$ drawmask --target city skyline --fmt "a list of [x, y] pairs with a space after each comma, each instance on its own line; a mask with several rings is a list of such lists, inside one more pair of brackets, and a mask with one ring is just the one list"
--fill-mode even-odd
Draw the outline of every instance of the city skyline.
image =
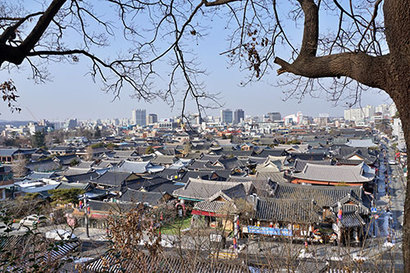
[[[181, 98], [177, 96], [174, 107], [158, 99], [151, 102], [139, 101], [133, 98], [134, 92], [128, 87], [123, 89], [117, 98], [114, 94], [101, 91], [101, 84], [92, 80], [88, 74], [90, 64], [80, 58], [80, 61], [74, 64], [62, 63], [52, 63], [47, 67], [50, 72], [50, 80], [42, 84], [35, 84], [27, 67], [21, 66], [19, 71], [0, 70], [0, 75], [4, 80], [12, 79], [16, 85], [18, 98], [17, 105], [22, 109], [21, 113], [11, 113], [4, 103], [0, 104], [0, 120], [38, 120], [42, 119], [61, 120], [72, 118], [77, 118], [81, 120], [113, 118], [127, 118], [133, 109], [147, 109], [147, 112], [157, 113], [159, 119], [167, 117], [180, 115], [182, 104]], [[283, 116], [300, 110], [310, 116], [325, 112], [333, 116], [343, 116], [343, 112], [347, 107], [346, 101], [340, 101], [339, 105], [335, 108], [324, 90], [317, 98], [306, 96], [299, 104], [296, 98], [283, 101], [287, 96], [281, 92], [287, 90], [291, 87], [277, 85], [279, 78], [274, 72], [268, 73], [261, 79], [243, 86], [242, 83], [248, 75], [236, 67], [228, 67], [228, 58], [219, 55], [218, 52], [224, 51], [225, 45], [220, 40], [223, 30], [215, 29], [215, 32], [210, 32], [205, 39], [201, 39], [195, 49], [198, 54], [197, 60], [204, 68], [213, 68], [208, 70], [206, 75], [200, 75], [200, 80], [204, 82], [204, 89], [212, 93], [219, 93], [218, 102], [224, 107], [216, 109], [208, 109], [206, 115], [217, 115], [222, 108], [242, 109], [249, 115], [264, 114], [270, 112], [281, 112]], [[371, 89], [361, 94], [362, 107], [367, 104], [376, 105], [383, 103], [389, 103], [391, 100], [385, 92], [379, 90]], [[197, 109], [193, 101], [189, 99], [187, 107], [187, 113], [196, 113]], [[162, 88], [166, 81], [166, 77], [164, 73], [164, 79], [158, 79], [156, 88]], [[215, 108], [216, 104], [209, 101], [210, 107]]]
[[[90, 106], [87, 101], [78, 102], [76, 107], [70, 107], [69, 104], [62, 106], [68, 108], [68, 110], [62, 111], [57, 111], [58, 105], [52, 104], [48, 107], [44, 107], [48, 100], [52, 101], [56, 99], [49, 96], [44, 96], [42, 104], [37, 104], [29, 105], [28, 103], [32, 98], [32, 96], [36, 96], [35, 92], [50, 93], [59, 82], [54, 82], [48, 86], [38, 85], [39, 90], [33, 92], [27, 91], [21, 92], [20, 105], [22, 109], [20, 113], [17, 112], [11, 113], [7, 107], [3, 103], [0, 113], [0, 120], [11, 121], [24, 121], [28, 120], [37, 121], [43, 119], [58, 121], [62, 121], [72, 118], [76, 118], [80, 120], [90, 120], [120, 118], [118, 119], [131, 118], [130, 112], [134, 109], [146, 109], [148, 113], [154, 113], [158, 115], [158, 119], [164, 119], [177, 116], [181, 113], [179, 109], [171, 109], [170, 106], [162, 101], [155, 101], [151, 103], [138, 102], [137, 100], [129, 99], [125, 96], [113, 101], [112, 95], [101, 92], [97, 92], [93, 98], [96, 103]], [[253, 107], [253, 102], [249, 100], [248, 106], [244, 104], [237, 105], [232, 103], [226, 104], [221, 108], [206, 111], [206, 116], [218, 116], [220, 111], [224, 109], [243, 109], [246, 115], [256, 116], [266, 114], [270, 112], [279, 112], [284, 116], [300, 111], [309, 116], [317, 116], [322, 113], [327, 113], [333, 117], [344, 117], [344, 110], [350, 109], [341, 105], [334, 107], [331, 102], [316, 98], [307, 98], [300, 103], [295, 100], [284, 101], [276, 100], [275, 105], [269, 106], [266, 102], [261, 104], [258, 108]], [[380, 104], [390, 104], [391, 100], [385, 96], [375, 96], [374, 91], [370, 91], [363, 96], [370, 96], [372, 100], [362, 100], [367, 102], [360, 106], [371, 105], [376, 106]], [[69, 94], [63, 93], [61, 99], [65, 101], [76, 100], [77, 97], [69, 98]], [[92, 107], [101, 108], [101, 112], [95, 109], [92, 111], [75, 111], [79, 109], [89, 109]], [[195, 114], [195, 108], [192, 107], [187, 109], [187, 114]], [[245, 86], [244, 94], [248, 96], [252, 94]], [[318, 102], [322, 107], [317, 107]], [[46, 90], [40, 90], [42, 86]], [[267, 101], [273, 98], [267, 97]], [[358, 105], [351, 108], [358, 108]]]

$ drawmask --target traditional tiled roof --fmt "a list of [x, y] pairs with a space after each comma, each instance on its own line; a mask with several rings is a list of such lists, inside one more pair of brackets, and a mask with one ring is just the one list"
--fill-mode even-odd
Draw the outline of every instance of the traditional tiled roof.
[[217, 167], [213, 166], [211, 162], [207, 160], [200, 160], [196, 159], [198, 160], [194, 160], [187, 168], [191, 170], [208, 170], [223, 169], [223, 167]]
[[87, 161], [81, 160], [79, 164], [77, 165], [76, 166], [76, 167], [85, 169], [85, 168], [89, 169], [93, 166], [94, 162], [95, 161]]
[[180, 182], [187, 183], [190, 178], [200, 178], [205, 180], [209, 180], [226, 181], [229, 176], [230, 176], [231, 172], [230, 170], [210, 170], [194, 171], [190, 170], [181, 174], [181, 177], [178, 179], [173, 179]]
[[240, 184], [244, 185], [244, 190], [246, 194], [250, 194], [249, 193], [252, 187], [251, 182], [237, 183], [239, 182], [225, 182], [206, 180], [199, 179], [195, 179], [191, 178], [186, 185], [182, 188], [178, 189], [173, 192], [173, 195], [178, 197], [191, 199], [198, 200], [206, 200], [212, 196], [220, 191], [227, 190]]
[[213, 163], [222, 158], [222, 155], [217, 155], [206, 154], [202, 155], [200, 159], [204, 161], [211, 161], [209, 162]]
[[117, 166], [114, 170], [116, 172], [122, 172], [135, 173], [139, 173], [141, 174], [147, 172], [148, 167], [150, 164], [150, 162], [143, 162], [131, 161], [125, 160]]
[[324, 161], [316, 160], [308, 160], [296, 159], [294, 163], [293, 171], [296, 172], [302, 172], [305, 167], [307, 163], [321, 165], [332, 165], [332, 161], [330, 160], [322, 160]]
[[275, 148], [273, 149], [264, 149], [258, 153], [254, 153], [253, 156], [262, 157], [267, 158], [265, 157], [272, 156], [284, 156], [288, 155], [288, 154], [284, 148], [280, 149], [279, 148]]
[[58, 173], [62, 176], [72, 176], [85, 174], [93, 172], [91, 170], [91, 168], [84, 168], [72, 167], [68, 167], [68, 168]]
[[154, 175], [164, 178], [169, 179], [176, 180], [180, 177], [181, 173], [178, 169], [173, 169], [167, 168], [160, 172], [159, 172]]
[[54, 160], [50, 159], [46, 160], [44, 160], [36, 162], [31, 162], [26, 165], [26, 169], [27, 168], [32, 171], [43, 172], [48, 172], [57, 170], [61, 168], [60, 164], [56, 163]]
[[77, 189], [88, 190], [90, 188], [90, 184], [88, 183], [73, 183], [61, 182], [60, 185], [55, 189]]
[[361, 227], [365, 225], [365, 222], [361, 216], [357, 213], [353, 212], [354, 213], [343, 213], [341, 220], [341, 222], [343, 226], [348, 228], [357, 227]]
[[26, 175], [26, 179], [32, 180], [36, 180], [46, 178], [50, 178], [56, 176], [54, 172], [35, 172], [35, 171], [33, 172], [27, 176]]
[[349, 140], [346, 144], [347, 146], [356, 147], [372, 147], [376, 146], [372, 139], [349, 139]]
[[89, 173], [85, 173], [70, 175], [65, 175], [63, 179], [64, 180], [68, 182], [77, 182], [88, 181], [97, 178], [99, 174], [95, 172], [87, 172]]
[[247, 195], [245, 188], [243, 184], [239, 184], [232, 187], [225, 189], [221, 190], [217, 192], [213, 195], [209, 197], [210, 202], [211, 201], [216, 199], [220, 197], [224, 198], [224, 199], [232, 201], [233, 200], [239, 198], [245, 198]]
[[235, 157], [231, 158], [226, 158], [217, 160], [213, 165], [219, 167], [219, 165], [222, 165], [224, 169], [228, 170], [232, 170], [238, 168], [244, 167], [244, 163], [243, 165], [242, 162]]
[[154, 164], [164, 165], [169, 164], [169, 165], [174, 163], [178, 160], [175, 156], [161, 155], [157, 155], [157, 156], [149, 161]]
[[244, 162], [247, 162], [245, 163], [249, 165], [252, 164], [262, 164], [266, 161], [266, 157], [265, 157], [250, 156], [245, 159], [244, 158]]
[[126, 211], [137, 208], [137, 205], [133, 203], [118, 203], [93, 200], [88, 199], [90, 200], [87, 200], [87, 205], [90, 207], [91, 211], [97, 211], [108, 212], [112, 211], [113, 212]]
[[156, 151], [163, 155], [170, 155], [174, 156], [180, 154], [176, 149], [172, 147], [167, 147], [169, 148], [157, 148]]
[[321, 221], [321, 208], [319, 208], [314, 204], [312, 200], [285, 199], [267, 198], [258, 198], [256, 201], [256, 211], [255, 218], [259, 220], [278, 222], [299, 223], [317, 223]]
[[123, 185], [124, 183], [131, 174], [130, 173], [118, 172], [114, 172], [108, 171], [106, 172], [100, 176], [92, 180], [90, 180], [90, 182], [98, 185], [108, 186], [115, 187]]
[[163, 199], [164, 193], [156, 192], [145, 192], [134, 190], [133, 190], [129, 188], [117, 199], [121, 202], [138, 203], [143, 203], [147, 204], [151, 206], [155, 206], [159, 204]]
[[368, 149], [367, 147], [353, 147], [342, 145], [333, 145], [331, 148], [332, 153], [334, 154], [336, 158], [341, 159], [345, 159], [350, 158], [355, 155], [366, 158], [371, 161], [374, 161], [377, 157], [377, 153]]
[[129, 159], [133, 158], [138, 157], [138, 152], [134, 150], [114, 150], [113, 152], [113, 156], [116, 158], [120, 158]]
[[299, 173], [293, 174], [293, 178], [300, 179], [317, 181], [347, 183], [364, 183], [372, 181], [374, 179], [374, 175], [367, 175], [363, 173], [363, 166], [362, 164], [355, 166], [331, 166], [319, 165], [307, 163], [303, 171]]
[[225, 150], [225, 149], [220, 152], [226, 156], [242, 157], [241, 158], [252, 156], [254, 152], [252, 150], [248, 151], [244, 150]]
[[200, 259], [196, 261], [191, 261], [189, 255], [184, 255], [185, 258], [181, 257], [158, 255], [160, 256], [153, 256], [141, 252], [135, 253], [135, 257], [126, 259], [122, 258], [120, 253], [112, 251], [110, 251], [99, 258], [89, 263], [86, 268], [88, 272], [107, 272], [111, 273], [132, 272], [161, 272], [172, 273], [189, 272], [212, 273], [222, 272], [227, 273], [247, 273], [251, 272], [247, 266], [235, 263], [225, 263], [221, 261], [217, 263], [212, 263], [206, 260]]
[[80, 162], [80, 158], [76, 155], [72, 154], [70, 155], [66, 155], [56, 156], [56, 161], [57, 159], [59, 163], [63, 165], [69, 165], [74, 161]]
[[319, 153], [305, 153], [293, 152], [289, 161], [293, 161], [297, 159], [315, 161], [322, 161], [326, 158], [326, 154], [321, 152]]
[[358, 212], [358, 213], [368, 215], [370, 212], [369, 208], [363, 205], [363, 203], [361, 199], [354, 194], [349, 193], [344, 197], [333, 204], [331, 206], [335, 212], [336, 211], [338, 210], [339, 204], [340, 203], [342, 211], [347, 213]]
[[275, 190], [277, 186], [277, 183], [273, 182], [269, 179], [262, 179], [260, 180], [252, 180], [252, 183], [255, 188], [255, 189], [257, 196], [262, 197], [273, 197]]
[[170, 181], [168, 182], [156, 185], [146, 187], [145, 190], [149, 192], [165, 192], [171, 195], [172, 195], [175, 190], [183, 187], [183, 185], [176, 185], [172, 182]]
[[229, 202], [217, 201], [203, 201], [195, 204], [193, 210], [197, 210], [215, 213], [225, 214], [230, 213], [235, 213], [235, 208], [233, 204]]
[[137, 190], [143, 190], [149, 192], [166, 192], [170, 194], [172, 194], [174, 190], [181, 188], [183, 186], [174, 185], [174, 182], [165, 178], [158, 176], [150, 178], [146, 177], [132, 181], [133, 182], [128, 183], [127, 187], [130, 189]]
[[[0, 272], [26, 272], [28, 268], [32, 269], [36, 269], [40, 271], [48, 269], [52, 271], [57, 269], [62, 258], [67, 256], [77, 248], [82, 243], [79, 241], [75, 241], [61, 242], [54, 244], [48, 239], [39, 237], [39, 235], [27, 234], [22, 235], [0, 236], [0, 257], [3, 261], [7, 261], [11, 255], [17, 254], [18, 258], [12, 262], [5, 262], [0, 265]], [[38, 255], [30, 255], [30, 253], [35, 253]], [[38, 242], [35, 244], [31, 242]]]
[[259, 172], [261, 173], [257, 173], [256, 178], [257, 176], [257, 179], [267, 180], [269, 179], [273, 181], [281, 183], [285, 183], [289, 181], [284, 177], [284, 172]]
[[307, 144], [280, 144], [274, 149], [284, 149], [289, 152], [294, 153], [294, 152], [303, 153], [308, 151], [309, 147], [309, 145]]
[[285, 156], [276, 157], [272, 156], [268, 156], [264, 163], [260, 164], [256, 166], [256, 170], [258, 173], [265, 172], [280, 172], [284, 167], [284, 165], [286, 158]]
[[112, 168], [117, 166], [122, 162], [119, 160], [110, 160], [104, 159], [100, 161], [100, 162], [93, 165], [93, 169], [103, 169]]
[[300, 200], [308, 198], [315, 200], [315, 201], [319, 207], [330, 207], [343, 198], [349, 195], [349, 194], [354, 197], [358, 200], [362, 200], [362, 194], [363, 190], [362, 187], [356, 187], [340, 186], [334, 187], [324, 186], [320, 186], [302, 185], [286, 183], [277, 183], [275, 188], [274, 197], [280, 199], [291, 199]]
[[18, 150], [19, 152], [19, 149], [17, 148], [7, 148], [3, 149], [0, 149], [0, 156], [5, 157], [10, 157], [14, 155]]

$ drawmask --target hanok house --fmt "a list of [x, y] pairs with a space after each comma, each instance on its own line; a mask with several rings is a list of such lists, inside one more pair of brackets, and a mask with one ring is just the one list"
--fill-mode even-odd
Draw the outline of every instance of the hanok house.
[[212, 227], [214, 228], [222, 226], [224, 230], [233, 230], [234, 228], [233, 224], [235, 216], [240, 213], [234, 201], [240, 199], [245, 200], [246, 196], [245, 187], [241, 184], [237, 185], [232, 187], [224, 190], [219, 191], [209, 198], [207, 200], [196, 203], [191, 213], [198, 216], [202, 216], [205, 221], [206, 226]]
[[304, 168], [302, 172], [298, 173], [293, 173], [291, 176], [291, 182], [295, 184], [304, 184], [323, 185], [334, 186], [338, 185], [359, 186], [364, 186], [369, 187], [372, 183], [375, 177], [375, 173], [367, 172], [368, 168], [362, 163], [358, 165], [354, 166], [336, 166], [330, 165], [330, 166], [307, 163]]
[[286, 157], [284, 156], [276, 157], [272, 156], [268, 156], [265, 161], [261, 164], [256, 165], [256, 172], [259, 173], [277, 173], [283, 171], [285, 168], [284, 164], [285, 166]]
[[[285, 183], [277, 183], [271, 181], [265, 185], [270, 188], [269, 195], [264, 195], [269, 198], [262, 199], [261, 203], [255, 202], [256, 212], [259, 210], [264, 213], [258, 213], [253, 222], [261, 221], [260, 226], [265, 227], [272, 226], [278, 228], [285, 228], [293, 232], [285, 232], [285, 235], [294, 234], [293, 230], [300, 230], [301, 226], [303, 236], [308, 228], [309, 234], [311, 240], [321, 240], [326, 241], [333, 237], [334, 241], [338, 236], [342, 243], [347, 237], [349, 242], [358, 242], [362, 240], [366, 234], [370, 220], [371, 195], [365, 193], [362, 187], [355, 187], [341, 186], [337, 187], [304, 185]], [[306, 213], [311, 213], [310, 218], [315, 220], [318, 212], [320, 217], [318, 222], [311, 221], [305, 216], [298, 216], [302, 223], [289, 222], [290, 219], [286, 214], [292, 215], [292, 210], [302, 210]], [[282, 208], [276, 208], [280, 201], [274, 200], [286, 200]], [[292, 207], [297, 205], [298, 200], [304, 200], [300, 203], [301, 207]], [[270, 219], [267, 218], [266, 215], [270, 215]], [[270, 209], [273, 212], [266, 212]], [[339, 215], [340, 222], [337, 220]], [[307, 197], [311, 199], [306, 201]], [[320, 232], [316, 231], [320, 228]]]
[[250, 219], [250, 225], [243, 227], [243, 233], [254, 234], [269, 235], [277, 237], [285, 236], [294, 239], [308, 240], [315, 226], [319, 225], [322, 220], [321, 209], [314, 200], [264, 198], [260, 197], [257, 197], [254, 202], [255, 206], [255, 213], [254, 218]]
[[57, 146], [49, 149], [49, 152], [53, 155], [63, 155], [74, 154], [75, 152], [75, 148], [68, 146]]
[[103, 174], [95, 178], [88, 181], [96, 187], [96, 188], [103, 189], [107, 189], [112, 190], [119, 191], [129, 183], [141, 177], [139, 175], [123, 172], [114, 172], [108, 171]]
[[160, 172], [164, 170], [164, 166], [160, 166], [154, 165], [148, 161], [142, 162], [130, 161], [126, 160], [122, 162], [121, 162], [117, 167], [113, 169], [113, 171], [118, 172], [125, 172], [137, 174], [155, 173]]
[[229, 204], [235, 199], [244, 198], [248, 195], [254, 193], [254, 188], [251, 182], [237, 182], [215, 181], [196, 179], [191, 178], [185, 186], [174, 191], [173, 195], [181, 201], [176, 206], [182, 206], [184, 209], [186, 204], [194, 207], [192, 214], [205, 217], [203, 218], [207, 224], [217, 226], [216, 222], [221, 222], [222, 219], [216, 219], [217, 217], [226, 216], [226, 214], [220, 212], [220, 209], [225, 206], [230, 206]]
[[28, 149], [8, 148], [3, 148], [5, 149], [0, 149], [0, 162], [5, 163], [10, 163], [15, 160], [21, 155], [28, 159], [30, 158], [31, 154], [35, 152], [37, 150], [35, 149]]
[[173, 197], [169, 194], [164, 192], [147, 192], [139, 191], [128, 188], [125, 192], [122, 193], [120, 197], [114, 198], [113, 201], [116, 202], [127, 204], [142, 204], [147, 207], [156, 208], [163, 204], [164, 204]]
[[332, 152], [336, 161], [338, 165], [357, 165], [363, 162], [369, 166], [374, 167], [378, 164], [377, 156], [376, 152], [372, 151], [367, 148], [360, 148], [344, 146], [336, 147]]

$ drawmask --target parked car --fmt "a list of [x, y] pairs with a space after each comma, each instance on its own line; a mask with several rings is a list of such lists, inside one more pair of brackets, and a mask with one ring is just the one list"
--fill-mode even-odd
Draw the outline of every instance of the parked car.
[[32, 215], [27, 216], [19, 221], [20, 227], [24, 226], [25, 227], [32, 228], [36, 228], [47, 223], [47, 218], [43, 215], [32, 214]]
[[54, 230], [48, 231], [45, 233], [45, 237], [49, 239], [51, 239], [59, 241], [63, 240], [64, 241], [73, 240], [77, 240], [77, 236], [71, 232], [67, 230], [60, 229], [56, 229]]

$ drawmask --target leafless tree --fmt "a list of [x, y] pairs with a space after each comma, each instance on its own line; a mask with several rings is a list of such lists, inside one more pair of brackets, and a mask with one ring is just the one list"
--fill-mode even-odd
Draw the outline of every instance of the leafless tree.
[[27, 173], [27, 167], [26, 169], [27, 161], [26, 157], [22, 154], [18, 154], [16, 159], [13, 162], [12, 169], [14, 178], [20, 178], [24, 177]]
[[[410, 111], [408, 106], [410, 93], [410, 36], [407, 30], [410, 23], [410, 6], [406, 0], [365, 0], [361, 1], [313, 0], [277, 1], [230, 0], [170, 1], [109, 0], [102, 2], [116, 9], [124, 39], [132, 50], [115, 57], [98, 54], [96, 48], [106, 46], [117, 30], [118, 25], [102, 19], [92, 6], [90, 1], [66, 0], [48, 1], [45, 10], [28, 12], [20, 5], [1, 2], [0, 9], [0, 63], [4, 69], [26, 62], [31, 68], [35, 79], [42, 81], [46, 75], [40, 62], [67, 60], [76, 63], [81, 56], [92, 62], [91, 75], [95, 78], [101, 78], [107, 91], [112, 91], [117, 96], [126, 83], [134, 88], [136, 97], [144, 99], [160, 96], [173, 105], [180, 86], [184, 84], [184, 92], [181, 92], [184, 112], [186, 100], [190, 97], [196, 101], [200, 111], [205, 107], [201, 100], [207, 98], [218, 105], [218, 100], [204, 91], [204, 86], [199, 75], [205, 71], [198, 66], [190, 45], [203, 37], [207, 26], [215, 15], [226, 20], [226, 27], [231, 33], [225, 55], [242, 69], [250, 70], [249, 80], [262, 78], [279, 64], [278, 75], [287, 73], [286, 83], [292, 87], [287, 96], [302, 98], [307, 95], [317, 95], [317, 91], [327, 92], [331, 100], [337, 101], [344, 98], [352, 98], [351, 106], [359, 101], [361, 92], [369, 88], [384, 90], [394, 101], [399, 111], [407, 146], [410, 142]], [[410, 272], [410, 194], [406, 194], [403, 249], [406, 271]], [[167, 61], [169, 65], [169, 83], [162, 93], [153, 90], [153, 81], [162, 71], [160, 65]], [[303, 22], [303, 36], [300, 46], [291, 39], [289, 24]], [[80, 38], [74, 44], [66, 38], [70, 32], [78, 34]], [[328, 33], [319, 28], [319, 19], [329, 22]], [[12, 91], [11, 102], [15, 100], [13, 87], [4, 89], [3, 93]], [[407, 192], [410, 192], [410, 183], [407, 183]]]

